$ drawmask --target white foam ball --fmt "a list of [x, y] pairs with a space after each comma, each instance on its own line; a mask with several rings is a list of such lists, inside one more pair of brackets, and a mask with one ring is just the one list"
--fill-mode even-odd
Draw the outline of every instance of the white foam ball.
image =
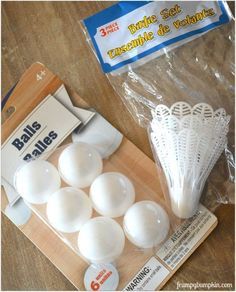
[[58, 164], [58, 168], [62, 178], [65, 182], [71, 186], [79, 188], [84, 188], [90, 186], [92, 182], [102, 171], [102, 160], [98, 152], [92, 147], [87, 144], [83, 143], [73, 143], [64, 149], [61, 154], [59, 158]]
[[62, 232], [66, 233], [70, 233], [74, 232], [79, 231], [83, 224], [88, 221], [91, 217], [92, 213], [92, 208], [91, 203], [88, 197], [84, 191], [70, 187], [66, 187], [60, 189], [51, 196], [47, 204], [47, 216], [50, 224], [56, 229]]
[[47, 202], [49, 198], [54, 192], [60, 188], [61, 182], [60, 176], [55, 166], [48, 162], [43, 160], [38, 159], [27, 162], [21, 167], [16, 171], [14, 178], [14, 184], [17, 192], [28, 202], [34, 204], [42, 204]]
[[97, 177], [91, 186], [90, 191], [90, 197], [92, 201], [94, 209], [100, 214], [104, 216], [113, 217], [113, 218], [122, 216], [130, 206], [134, 203], [135, 197], [135, 192], [134, 187], [130, 180], [124, 175], [120, 173], [116, 172], [107, 172], [109, 173], [104, 173]]
[[125, 237], [122, 229], [120, 225], [114, 220], [108, 217], [96, 217], [91, 219], [81, 228], [78, 239], [78, 246], [81, 253], [86, 259], [93, 263], [110, 263], [116, 260], [120, 256], [123, 251], [125, 243]]
[[140, 201], [131, 206], [126, 213], [124, 217], [123, 225], [125, 233], [128, 239], [135, 245], [141, 248], [150, 248], [154, 247], [160, 243], [165, 239], [168, 234], [170, 224], [168, 216], [164, 209], [156, 203], [152, 201]]

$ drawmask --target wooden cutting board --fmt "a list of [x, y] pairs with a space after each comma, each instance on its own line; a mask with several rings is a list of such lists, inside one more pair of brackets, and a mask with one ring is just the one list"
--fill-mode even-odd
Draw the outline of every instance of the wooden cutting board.
[[[63, 82], [42, 64], [36, 62], [24, 73], [7, 101], [2, 111], [4, 122], [2, 126], [2, 143], [25, 118], [32, 110], [39, 103], [49, 94], [53, 94]], [[168, 209], [164, 198], [160, 183], [161, 177], [164, 182], [160, 169], [157, 173], [156, 164], [142, 152], [132, 143], [128, 139], [124, 137], [121, 145], [117, 151], [108, 159], [104, 161], [104, 171], [118, 171], [128, 176], [134, 184], [136, 192], [136, 201], [145, 200], [153, 200], [163, 205], [169, 214], [171, 221], [174, 218]], [[79, 290], [84, 290], [83, 277], [88, 264], [84, 261], [71, 249], [42, 221], [33, 213], [30, 219], [25, 225], [18, 227]], [[117, 266], [120, 276], [120, 281], [118, 289], [122, 289], [133, 277], [150, 257], [153, 255], [153, 251], [140, 251], [126, 239], [125, 248], [123, 254], [117, 261]], [[84, 108], [89, 107], [77, 93], [70, 92], [72, 101]], [[8, 203], [6, 195], [3, 190], [2, 195], [2, 210], [4, 213], [5, 208]], [[201, 239], [196, 245], [192, 253], [197, 247], [209, 234], [216, 225], [216, 223]], [[180, 220], [175, 219], [172, 228], [181, 223]], [[57, 162], [57, 154], [51, 160], [56, 166]], [[178, 266], [169, 274], [169, 279], [179, 267]], [[71, 138], [69, 136], [63, 144], [71, 142]], [[122, 224], [122, 218], [118, 218], [118, 222]], [[164, 282], [158, 287], [159, 288], [164, 285]], [[183, 259], [185, 261], [190, 254]], [[93, 216], [96, 216], [95, 211]]]

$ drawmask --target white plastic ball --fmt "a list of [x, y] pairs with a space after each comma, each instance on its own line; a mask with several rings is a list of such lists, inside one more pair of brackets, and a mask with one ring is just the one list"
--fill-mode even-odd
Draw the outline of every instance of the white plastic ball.
[[47, 202], [49, 198], [54, 192], [60, 188], [61, 182], [60, 176], [55, 166], [48, 162], [43, 160], [38, 159], [27, 162], [21, 167], [16, 171], [14, 178], [14, 185], [18, 193], [28, 202], [34, 204], [43, 204]]
[[122, 216], [127, 210], [134, 202], [135, 198], [135, 192], [134, 187], [130, 180], [124, 175], [120, 173], [116, 172], [107, 172], [109, 173], [104, 173], [97, 177], [91, 186], [90, 191], [90, 197], [93, 204], [94, 209], [100, 214], [104, 216], [112, 217], [114, 218]]
[[74, 232], [79, 231], [83, 224], [88, 221], [91, 217], [92, 213], [92, 208], [91, 203], [86, 193], [81, 190], [70, 187], [66, 187], [60, 189], [51, 196], [47, 204], [47, 216], [50, 224], [56, 229], [62, 232], [66, 233], [70, 233]]
[[83, 256], [88, 260], [93, 263], [110, 263], [116, 260], [120, 256], [123, 251], [125, 243], [125, 237], [122, 229], [120, 225], [114, 220], [108, 217], [96, 217], [91, 219], [81, 228], [78, 239], [78, 246], [82, 256]]
[[141, 248], [150, 248], [154, 247], [159, 244], [165, 239], [168, 234], [170, 225], [168, 216], [164, 209], [156, 203], [152, 201], [140, 201], [131, 206], [126, 213], [124, 217], [123, 227], [126, 235], [129, 240], [135, 245]]
[[92, 147], [87, 144], [83, 143], [73, 143], [64, 149], [59, 158], [58, 165], [59, 172], [62, 178], [68, 185], [79, 188], [84, 188], [90, 186], [93, 181], [102, 171], [103, 166], [101, 157], [97, 151]]

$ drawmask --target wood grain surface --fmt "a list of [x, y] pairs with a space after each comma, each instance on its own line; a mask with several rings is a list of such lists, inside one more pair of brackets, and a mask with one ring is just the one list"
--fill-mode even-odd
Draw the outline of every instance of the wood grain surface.
[[[146, 154], [152, 158], [151, 151], [145, 130], [139, 127], [133, 120], [118, 96], [116, 95], [108, 81], [101, 71], [96, 59], [87, 46], [79, 25], [79, 20], [112, 4], [108, 2], [3, 2], [2, 7], [2, 97], [6, 94], [10, 87], [15, 84], [20, 76], [33, 62], [38, 61], [43, 63], [54, 72], [98, 111]], [[71, 290], [75, 289], [69, 282], [33, 245], [6, 217], [2, 215], [2, 290]], [[219, 225], [208, 238], [179, 270], [165, 286], [163, 290], [176, 290], [177, 282], [201, 282], [234, 283], [234, 205], [221, 205], [215, 213], [219, 221]]]

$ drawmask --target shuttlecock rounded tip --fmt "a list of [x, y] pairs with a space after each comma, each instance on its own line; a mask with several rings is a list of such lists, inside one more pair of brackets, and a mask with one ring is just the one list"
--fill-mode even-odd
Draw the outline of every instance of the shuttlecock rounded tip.
[[182, 219], [185, 219], [190, 218], [197, 212], [199, 205], [199, 201], [201, 193], [201, 191], [199, 190], [187, 188], [171, 188], [170, 190], [170, 194], [171, 206], [173, 213], [178, 217]]
[[193, 206], [192, 208], [185, 208], [182, 206], [178, 206], [180, 205], [174, 204], [172, 203], [171, 205], [173, 213], [178, 217], [182, 219], [187, 219], [192, 217], [197, 211], [198, 207], [199, 204], [196, 205], [198, 206]]

